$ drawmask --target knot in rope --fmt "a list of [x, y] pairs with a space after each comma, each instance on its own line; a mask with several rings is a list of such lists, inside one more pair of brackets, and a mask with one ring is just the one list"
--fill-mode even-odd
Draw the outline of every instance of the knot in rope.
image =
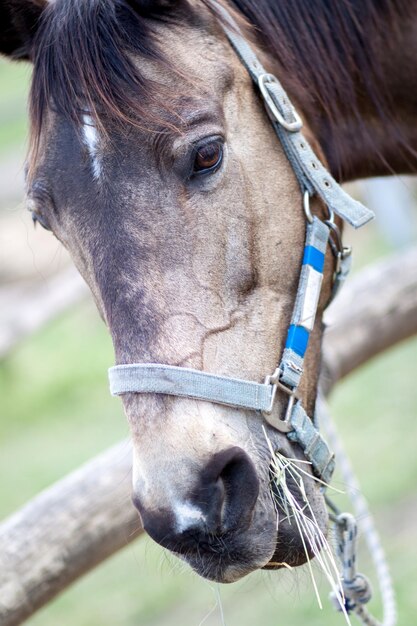
[[357, 573], [354, 579], [351, 581], [342, 580], [343, 589], [346, 597], [347, 597], [356, 604], [366, 604], [371, 600], [372, 596], [372, 588], [370, 583], [367, 577], [360, 573]]
[[[357, 573], [352, 581], [347, 581], [342, 578], [342, 583], [344, 599], [343, 603], [347, 613], [354, 611], [359, 605], [363, 605], [369, 602], [372, 597], [372, 588], [368, 579], [363, 574]], [[340, 612], [343, 610], [340, 601], [340, 596], [334, 592], [331, 592], [330, 598], [335, 608]]]
[[[356, 572], [356, 561], [357, 539], [358, 532], [356, 520], [353, 515], [346, 513], [340, 513], [335, 520], [336, 540], [337, 552], [342, 564], [342, 584], [344, 595], [344, 602], [345, 608], [348, 613], [354, 610], [358, 605], [362, 605], [368, 603], [372, 596], [372, 589], [368, 579], [362, 574]], [[337, 599], [332, 593], [332, 602], [337, 605]]]

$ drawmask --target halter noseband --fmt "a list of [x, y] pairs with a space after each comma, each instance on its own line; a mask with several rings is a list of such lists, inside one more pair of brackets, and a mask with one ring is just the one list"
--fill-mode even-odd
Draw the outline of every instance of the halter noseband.
[[[365, 224], [375, 216], [372, 212], [347, 194], [338, 184], [322, 164], [301, 132], [302, 121], [277, 78], [266, 72], [230, 14], [221, 5], [217, 5], [223, 28], [235, 51], [259, 89], [274, 129], [298, 180], [304, 199], [307, 227], [304, 254], [294, 308], [281, 361], [275, 371], [261, 383], [220, 376], [188, 368], [149, 363], [118, 365], [109, 369], [110, 390], [113, 396], [128, 393], [156, 393], [191, 398], [260, 412], [273, 427], [286, 434], [291, 441], [299, 444], [317, 476], [326, 483], [330, 481], [334, 468], [334, 456], [319, 432], [316, 422], [308, 417], [297, 396], [297, 391], [303, 371], [304, 359], [319, 303], [326, 248], [329, 243], [336, 257], [333, 296], [347, 275], [350, 267], [350, 249], [342, 247], [339, 231], [332, 217], [336, 214], [356, 228]], [[316, 193], [328, 208], [329, 218], [323, 221], [310, 213], [309, 198]], [[272, 414], [277, 391], [282, 391], [290, 397], [284, 420]]]

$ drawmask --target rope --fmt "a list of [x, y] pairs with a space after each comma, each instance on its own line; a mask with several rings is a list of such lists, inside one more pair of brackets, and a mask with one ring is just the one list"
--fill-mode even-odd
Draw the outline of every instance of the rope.
[[368, 579], [356, 571], [357, 524], [353, 515], [346, 513], [340, 513], [332, 503], [328, 502], [334, 513], [331, 517], [335, 523], [337, 552], [342, 564], [342, 581], [345, 598], [345, 607], [348, 612], [355, 613], [362, 623], [368, 626], [395, 626], [397, 619], [395, 596], [390, 572], [382, 545], [366, 500], [360, 490], [360, 486], [347, 455], [343, 447], [333, 422], [323, 394], [319, 391], [316, 405], [316, 409], [330, 445], [337, 457], [343, 480], [349, 486], [349, 494], [356, 517], [360, 522], [360, 527], [363, 534], [377, 574], [383, 607], [383, 621], [381, 622], [371, 615], [363, 605], [371, 599], [372, 591]]

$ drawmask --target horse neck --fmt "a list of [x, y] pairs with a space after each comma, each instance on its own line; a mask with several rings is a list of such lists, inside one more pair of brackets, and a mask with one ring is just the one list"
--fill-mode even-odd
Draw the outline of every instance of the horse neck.
[[417, 74], [415, 70], [415, 60], [417, 52], [417, 0], [361, 0], [361, 2], [329, 3], [322, 0], [282, 0], [278, 3], [271, 0], [232, 0], [235, 5], [258, 30], [261, 49], [268, 51], [267, 60], [272, 70], [280, 79], [306, 120], [308, 126], [319, 143], [334, 176], [341, 181], [380, 175], [417, 172], [417, 130], [415, 122], [417, 107]]
[[[306, 118], [312, 121], [312, 129], [320, 144], [334, 175], [341, 180], [345, 181], [374, 176], [417, 173], [417, 126], [415, 122], [417, 110], [417, 76], [415, 60], [417, 56], [417, 2], [411, 2], [414, 7], [414, 20], [403, 20], [398, 26], [398, 32], [390, 43], [390, 48], [378, 46], [373, 62], [381, 68], [380, 77], [380, 87], [388, 96], [383, 110], [376, 112], [365, 91], [360, 102], [360, 119], [350, 115], [348, 110], [341, 107], [341, 114], [336, 124], [331, 124], [325, 113], [321, 116], [314, 113], [308, 103], [309, 99], [301, 94], [301, 106], [305, 111]], [[387, 37], [392, 36], [387, 29]]]

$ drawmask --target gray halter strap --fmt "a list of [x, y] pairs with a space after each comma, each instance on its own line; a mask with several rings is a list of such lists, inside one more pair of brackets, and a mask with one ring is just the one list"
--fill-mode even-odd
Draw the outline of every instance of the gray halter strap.
[[221, 5], [216, 3], [216, 9], [223, 21], [223, 28], [229, 40], [243, 64], [247, 69], [254, 82], [258, 86], [273, 125], [300, 184], [302, 191], [307, 191], [311, 195], [317, 193], [322, 199], [327, 207], [357, 229], [375, 217], [373, 212], [351, 197], [341, 188], [320, 161], [301, 132], [302, 121], [281, 84], [275, 76], [266, 72], [247, 40], [243, 36], [236, 22], [228, 11]]
[[[330, 481], [334, 468], [334, 457], [315, 424], [306, 414], [297, 396], [297, 390], [303, 371], [304, 359], [317, 310], [322, 282], [325, 253], [329, 242], [337, 258], [337, 264], [334, 280], [334, 293], [347, 274], [350, 264], [350, 251], [340, 245], [340, 238], [333, 220], [333, 212], [356, 228], [363, 225], [373, 218], [373, 213], [345, 193], [322, 164], [301, 132], [302, 121], [276, 77], [266, 72], [230, 14], [221, 5], [217, 6], [226, 35], [259, 89], [273, 126], [296, 175], [304, 197], [307, 225], [305, 248], [295, 304], [282, 359], [275, 371], [262, 383], [221, 376], [187, 368], [152, 363], [122, 364], [109, 369], [110, 390], [113, 396], [129, 393], [153, 393], [183, 397], [260, 412], [271, 425], [288, 436], [290, 440], [300, 445], [307, 460], [311, 462], [314, 471], [326, 484]], [[308, 199], [313, 194], [319, 195], [329, 209], [329, 220], [322, 221], [309, 213]], [[275, 397], [279, 390], [288, 396], [288, 405], [284, 420], [273, 413]]]

